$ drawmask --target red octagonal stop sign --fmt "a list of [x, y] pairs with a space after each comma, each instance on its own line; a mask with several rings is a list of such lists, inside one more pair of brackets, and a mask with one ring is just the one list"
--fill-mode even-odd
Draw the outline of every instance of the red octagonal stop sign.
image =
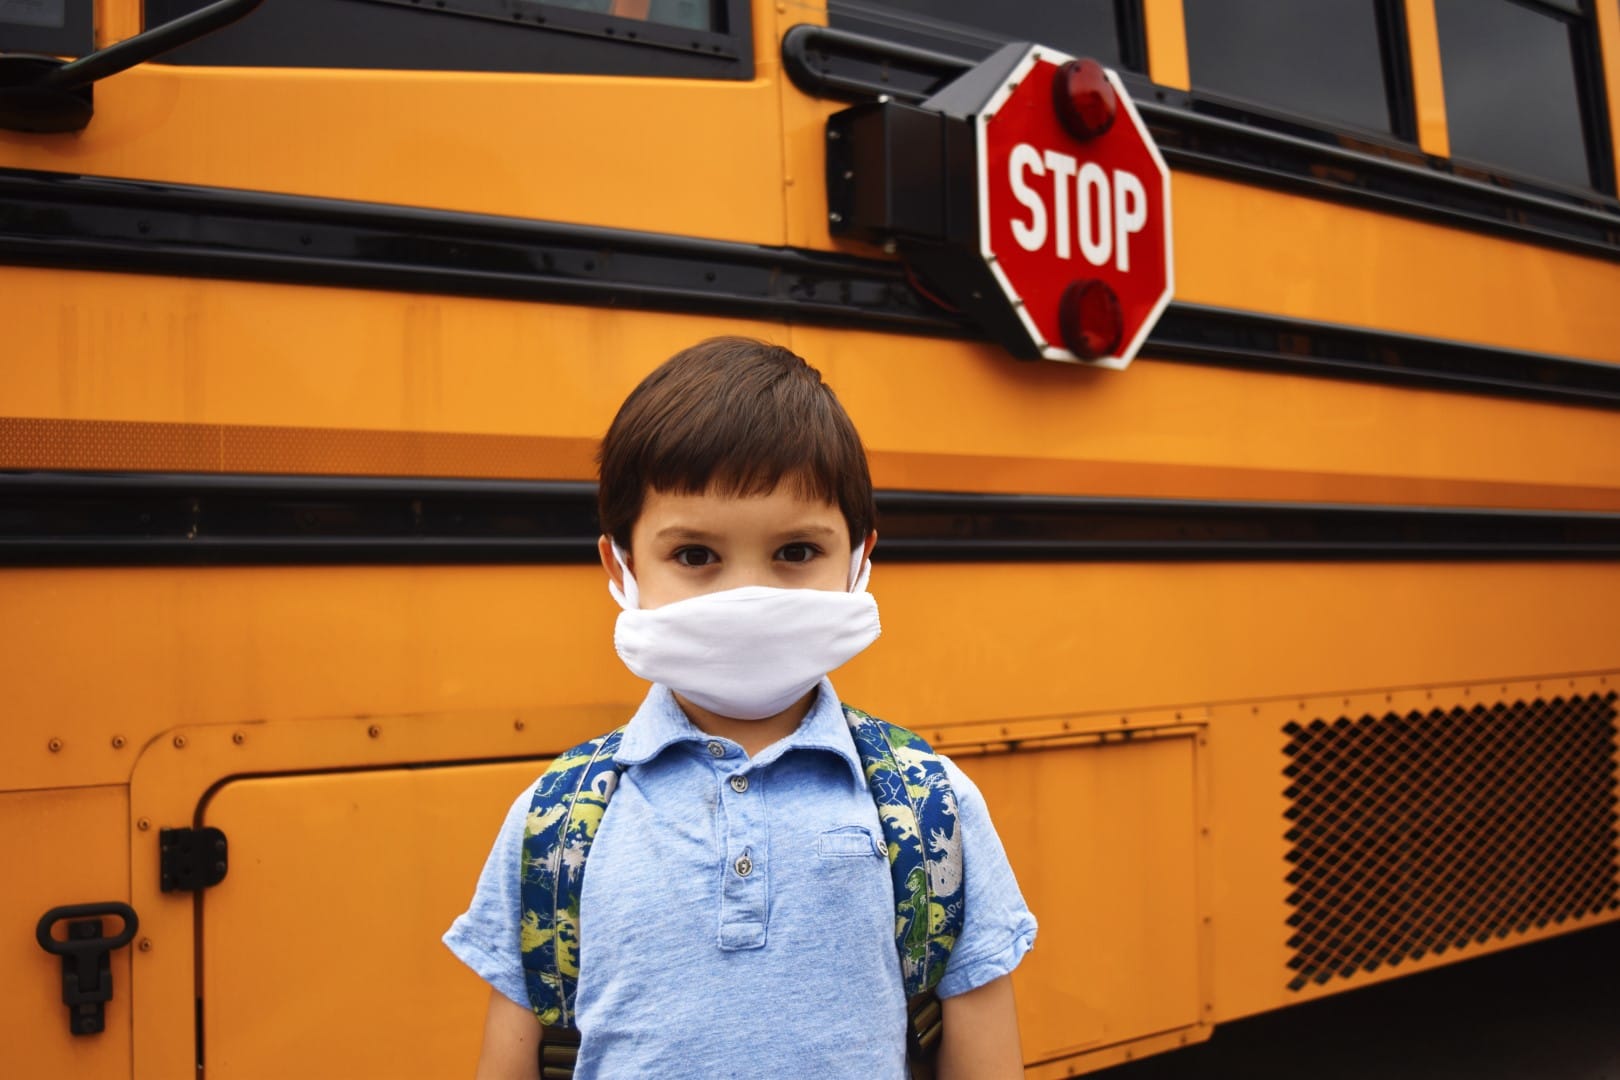
[[[1115, 72], [1091, 66], [1065, 69], [1072, 57], [1034, 45], [976, 116], [980, 253], [1020, 317], [1040, 355], [1053, 360], [1083, 360], [1120, 370], [1129, 364], [1172, 296], [1169, 171]], [[1108, 86], [1117, 102], [1105, 133], [1078, 139], [1058, 115], [1066, 97], [1093, 120], [1109, 106]]]

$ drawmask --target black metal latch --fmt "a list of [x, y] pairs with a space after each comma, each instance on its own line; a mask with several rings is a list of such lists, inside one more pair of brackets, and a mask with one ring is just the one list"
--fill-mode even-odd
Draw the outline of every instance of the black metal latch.
[[[109, 902], [62, 906], [51, 909], [42, 916], [36, 927], [36, 940], [48, 952], [61, 956], [63, 968], [63, 1000], [70, 1010], [70, 1032], [74, 1035], [99, 1034], [105, 1027], [105, 1003], [113, 998], [109, 952], [130, 943], [138, 928], [138, 918], [129, 904]], [[102, 937], [102, 915], [121, 917], [124, 926], [115, 937]], [[68, 919], [66, 940], [58, 940], [52, 933], [53, 924]]]
[[193, 829], [162, 828], [160, 832], [160, 887], [163, 892], [200, 890], [216, 885], [225, 878], [228, 866], [228, 847], [225, 834], [219, 828], [204, 827]]

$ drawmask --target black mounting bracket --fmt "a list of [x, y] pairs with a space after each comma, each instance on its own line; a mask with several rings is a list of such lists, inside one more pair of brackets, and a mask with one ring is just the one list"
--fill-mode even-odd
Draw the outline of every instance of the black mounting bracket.
[[203, 827], [194, 829], [164, 828], [160, 830], [160, 887], [162, 892], [181, 891], [197, 891], [216, 885], [225, 878], [228, 866], [228, 846], [225, 834], [219, 828]]
[[[112, 983], [110, 971], [110, 952], [129, 943], [138, 929], [138, 918], [129, 904], [110, 902], [61, 906], [48, 910], [36, 926], [36, 939], [43, 949], [62, 958], [63, 976], [62, 998], [70, 1011], [70, 1031], [74, 1036], [98, 1034], [105, 1028], [105, 1003], [112, 999]], [[110, 938], [102, 936], [102, 916], [118, 916], [124, 924], [118, 934]], [[56, 923], [68, 919], [66, 940], [56, 939], [51, 930]]]
[[159, 56], [234, 22], [253, 11], [263, 0], [217, 0], [209, 5], [74, 60], [64, 62], [52, 56], [30, 53], [0, 53], [0, 129], [37, 133], [62, 133], [83, 130], [93, 116], [93, 85], [97, 81]]

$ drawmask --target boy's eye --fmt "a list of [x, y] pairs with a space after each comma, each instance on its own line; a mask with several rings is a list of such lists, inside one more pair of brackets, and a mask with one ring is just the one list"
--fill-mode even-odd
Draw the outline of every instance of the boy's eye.
[[693, 567], [702, 567], [710, 565], [717, 560], [717, 556], [712, 550], [698, 546], [689, 546], [678, 549], [674, 554], [674, 560], [682, 566]]
[[777, 553], [777, 558], [790, 563], [799, 563], [811, 561], [820, 552], [813, 544], [800, 542], [783, 546]]

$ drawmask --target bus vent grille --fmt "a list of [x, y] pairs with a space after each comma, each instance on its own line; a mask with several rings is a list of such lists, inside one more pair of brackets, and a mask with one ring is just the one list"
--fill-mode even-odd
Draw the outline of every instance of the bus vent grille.
[[1308, 986], [1620, 908], [1620, 867], [1617, 862], [1616, 694], [1609, 693], [1400, 713], [1287, 724], [1289, 851], [1291, 990]]

